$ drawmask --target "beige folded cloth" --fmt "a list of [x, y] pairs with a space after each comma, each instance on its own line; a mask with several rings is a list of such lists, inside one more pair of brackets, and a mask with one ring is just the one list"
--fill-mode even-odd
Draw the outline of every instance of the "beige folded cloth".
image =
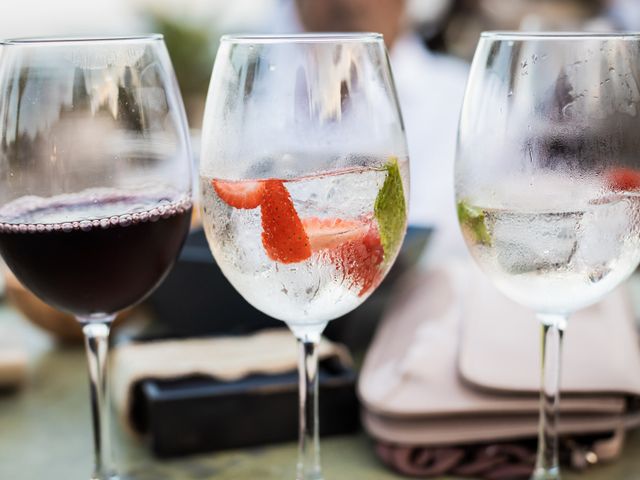
[[[458, 359], [460, 374], [466, 381], [482, 388], [502, 392], [526, 392], [537, 395], [540, 383], [540, 326], [531, 311], [499, 295], [488, 281], [479, 279], [474, 282], [474, 288], [469, 288], [462, 318], [464, 334], [461, 339]], [[626, 286], [622, 286], [591, 307], [570, 316], [565, 338], [563, 357], [562, 388], [564, 393], [593, 395], [598, 393], [640, 396], [640, 352], [632, 303]]]
[[17, 388], [24, 384], [27, 378], [28, 370], [28, 356], [26, 347], [23, 343], [20, 333], [11, 324], [4, 323], [0, 325], [0, 390], [12, 390]]
[[25, 351], [19, 347], [0, 344], [0, 390], [12, 390], [19, 387], [24, 383], [27, 376], [28, 357]]
[[[140, 381], [150, 379], [176, 379], [199, 375], [206, 375], [217, 379], [230, 381], [239, 379], [255, 374], [276, 374], [297, 370], [298, 349], [295, 338], [287, 328], [260, 331], [251, 335], [200, 339], [168, 340], [126, 344], [115, 348], [112, 355], [113, 395], [116, 408], [128, 420], [133, 388]], [[352, 364], [349, 352], [342, 346], [322, 338], [318, 352], [320, 360], [336, 356], [346, 365]]]
[[[503, 297], [469, 264], [448, 266], [417, 274], [403, 285], [393, 306], [389, 308], [365, 360], [358, 387], [363, 406], [363, 423], [371, 435], [384, 442], [412, 446], [438, 446], [500, 441], [535, 437], [537, 430], [539, 367], [539, 326], [532, 313]], [[640, 413], [627, 410], [627, 398], [640, 398], [640, 355], [633, 318], [626, 292], [623, 287], [609, 296], [597, 306], [577, 313], [569, 320], [564, 361], [561, 431], [574, 434], [611, 432], [640, 424]]]

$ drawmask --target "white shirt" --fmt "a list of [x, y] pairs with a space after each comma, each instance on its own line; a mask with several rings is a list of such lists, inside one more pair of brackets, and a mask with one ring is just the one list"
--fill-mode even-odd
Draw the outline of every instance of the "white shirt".
[[429, 52], [417, 35], [408, 34], [397, 39], [390, 54], [394, 77], [405, 124], [410, 161], [411, 189], [409, 223], [415, 225], [432, 226], [436, 228], [430, 249], [431, 256], [439, 257], [444, 254], [465, 252], [465, 248], [459, 231], [454, 196], [454, 163], [459, 115], [468, 73], [467, 64], [452, 57]]

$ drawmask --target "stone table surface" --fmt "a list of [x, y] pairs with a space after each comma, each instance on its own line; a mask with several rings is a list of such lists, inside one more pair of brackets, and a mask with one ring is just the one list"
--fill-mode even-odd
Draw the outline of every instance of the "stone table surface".
[[[84, 354], [79, 347], [61, 347], [52, 343], [47, 336], [29, 325], [11, 308], [0, 304], [0, 337], [8, 330], [29, 348], [31, 355], [30, 375], [26, 386], [18, 392], [0, 394], [0, 480], [84, 480], [89, 479], [91, 456], [88, 392]], [[124, 435], [116, 429], [121, 441], [117, 442], [117, 459], [127, 480], [272, 480], [294, 479], [295, 446], [290, 444], [188, 457], [170, 461], [160, 461], [151, 457], [143, 445], [123, 439]], [[371, 444], [364, 434], [323, 439], [322, 447], [324, 472], [326, 480], [390, 480], [403, 478], [384, 469], [373, 455]], [[563, 478], [567, 480], [637, 480], [640, 476], [640, 433], [630, 436], [622, 459], [614, 464], [596, 467], [586, 474], [567, 473]]]

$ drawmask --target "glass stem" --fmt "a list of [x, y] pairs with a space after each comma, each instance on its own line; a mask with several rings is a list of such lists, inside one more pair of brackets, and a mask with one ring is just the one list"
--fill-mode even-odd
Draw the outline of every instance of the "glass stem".
[[322, 480], [320, 461], [319, 426], [318, 405], [318, 347], [320, 340], [320, 333], [314, 332], [309, 334], [297, 335], [299, 348], [299, 446], [298, 451], [297, 480]]
[[91, 480], [106, 480], [112, 478], [113, 474], [109, 422], [109, 409], [107, 371], [107, 360], [110, 325], [116, 315], [106, 316], [78, 317], [83, 324], [83, 329], [89, 372], [94, 441], [94, 472]]
[[567, 316], [558, 314], [537, 314], [542, 326], [542, 349], [541, 354], [542, 370], [540, 396], [539, 434], [537, 460], [532, 480], [560, 480], [560, 471], [558, 449], [558, 414], [560, 398], [561, 361], [563, 337], [567, 322]]

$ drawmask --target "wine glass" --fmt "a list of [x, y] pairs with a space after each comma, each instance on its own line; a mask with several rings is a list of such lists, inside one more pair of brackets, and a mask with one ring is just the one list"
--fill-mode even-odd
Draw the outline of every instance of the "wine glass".
[[542, 375], [538, 455], [533, 479], [560, 479], [557, 441], [561, 347], [568, 315], [599, 300], [630, 275], [640, 260], [640, 160], [637, 155], [640, 148], [640, 93], [637, 81], [640, 70], [640, 34], [483, 33], [476, 50], [461, 114], [455, 177], [458, 215], [464, 238], [476, 261], [503, 294], [535, 311], [542, 324]]
[[352, 310], [362, 303], [378, 285], [394, 262], [405, 233], [408, 185], [408, 161], [404, 131], [384, 43], [379, 33], [264, 36], [224, 36], [216, 58], [205, 111], [200, 176], [203, 224], [213, 254], [226, 277], [249, 303], [268, 315], [287, 323], [299, 342], [300, 431], [297, 479], [322, 479], [319, 457], [318, 422], [318, 341], [328, 322]]
[[95, 452], [93, 480], [114, 479], [108, 427], [108, 403], [106, 362], [110, 325], [116, 313], [141, 301], [162, 281], [178, 255], [189, 228], [191, 207], [191, 155], [185, 113], [167, 51], [161, 35], [123, 38], [31, 39], [2, 41], [3, 53], [0, 63], [0, 253], [16, 277], [45, 302], [76, 317], [83, 327], [90, 376]]

